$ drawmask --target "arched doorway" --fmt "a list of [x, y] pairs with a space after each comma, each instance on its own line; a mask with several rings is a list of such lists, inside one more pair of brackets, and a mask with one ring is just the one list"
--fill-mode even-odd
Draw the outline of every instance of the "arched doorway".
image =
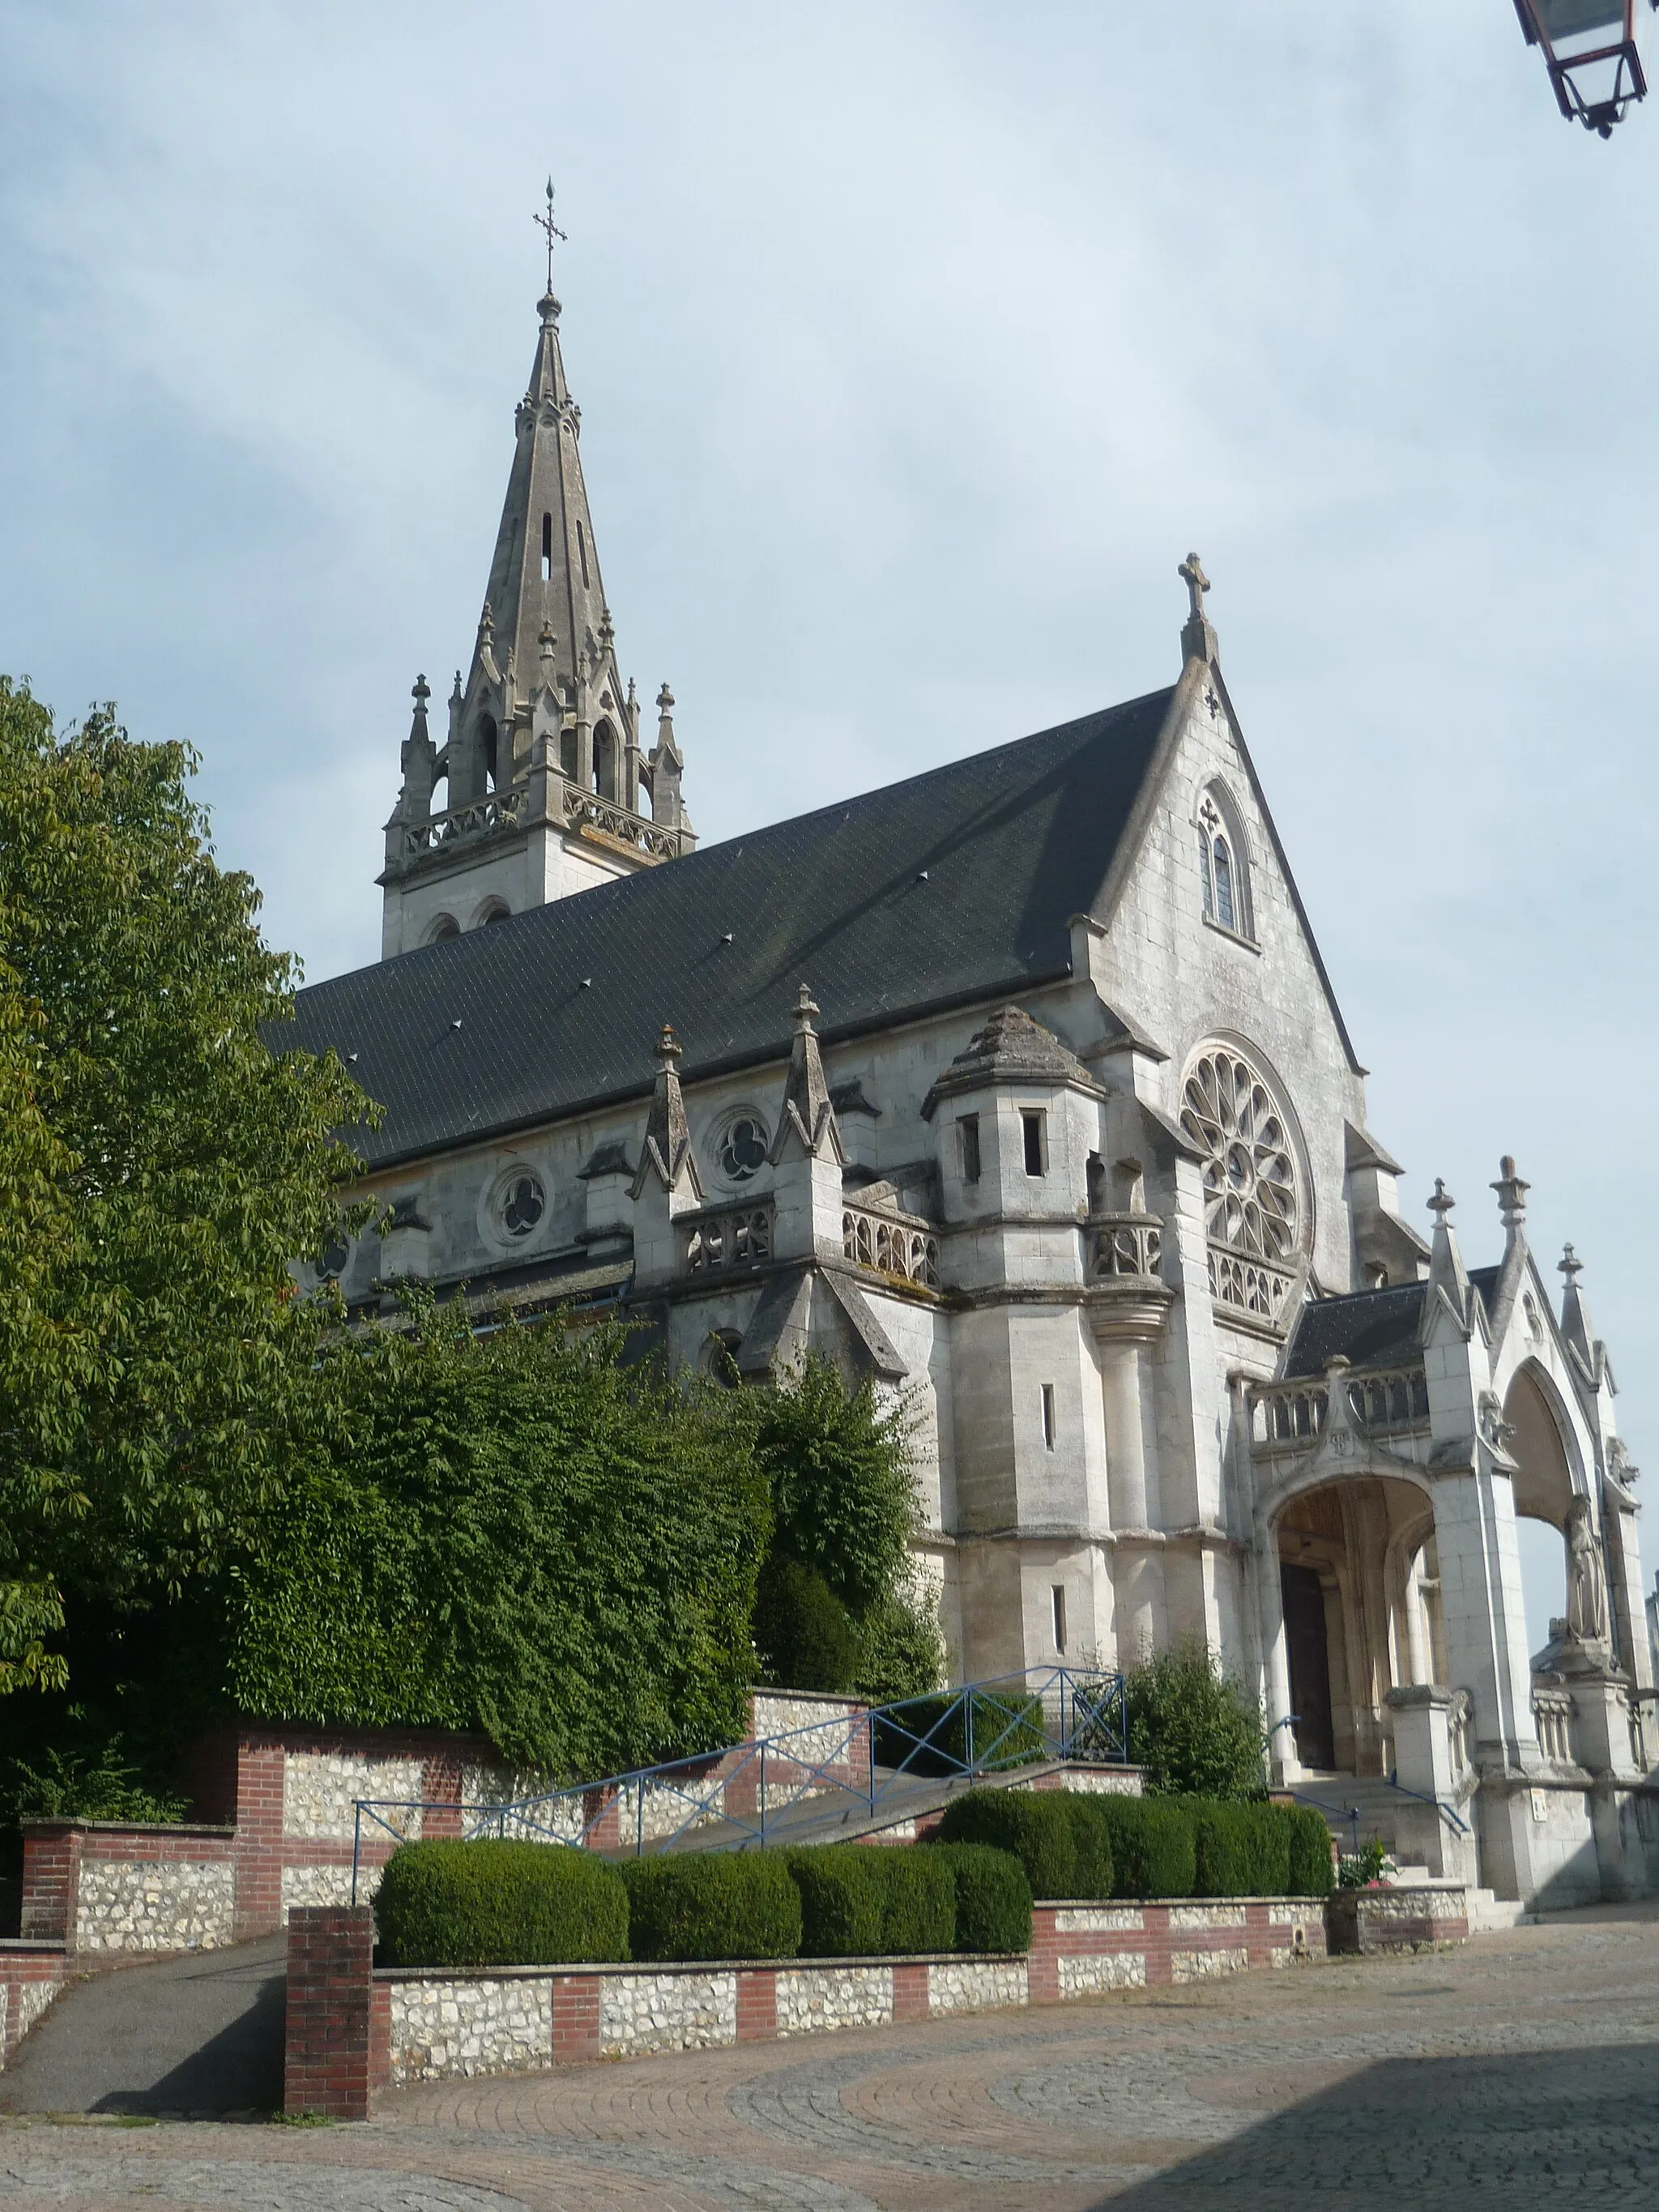
[[1388, 1692], [1401, 1683], [1430, 1678], [1437, 1617], [1437, 1576], [1431, 1510], [1425, 1492], [1409, 1480], [1359, 1474], [1326, 1483], [1293, 1496], [1277, 1516], [1275, 1528], [1296, 1756], [1304, 1768], [1363, 1775], [1391, 1771]]
[[1553, 1624], [1566, 1612], [1566, 1528], [1576, 1487], [1564, 1443], [1562, 1419], [1553, 1406], [1553, 1385], [1528, 1361], [1514, 1376], [1504, 1401], [1503, 1419], [1512, 1432], [1507, 1447], [1518, 1468], [1512, 1483], [1529, 1651], [1535, 1657], [1554, 1634]]

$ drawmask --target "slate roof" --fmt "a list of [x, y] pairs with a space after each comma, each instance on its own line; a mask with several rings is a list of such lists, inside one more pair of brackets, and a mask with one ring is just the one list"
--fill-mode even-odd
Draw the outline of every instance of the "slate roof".
[[[1338, 1354], [1346, 1358], [1356, 1370], [1415, 1365], [1421, 1353], [1419, 1333], [1428, 1284], [1424, 1280], [1323, 1299], [1304, 1306], [1285, 1366], [1287, 1380], [1322, 1375], [1328, 1360]], [[1500, 1269], [1495, 1267], [1468, 1270], [1469, 1279], [1490, 1314]]]
[[380, 1128], [353, 1138], [371, 1166], [409, 1158], [651, 1090], [657, 1032], [671, 1020], [684, 1047], [686, 1079], [788, 1054], [798, 985], [808, 981], [823, 1010], [821, 1033], [830, 1041], [1066, 975], [1070, 921], [1097, 896], [1127, 821], [1169, 708], [1172, 687], [878, 791], [688, 854], [647, 871], [305, 989], [271, 1045], [356, 1055], [350, 1072], [387, 1110]]

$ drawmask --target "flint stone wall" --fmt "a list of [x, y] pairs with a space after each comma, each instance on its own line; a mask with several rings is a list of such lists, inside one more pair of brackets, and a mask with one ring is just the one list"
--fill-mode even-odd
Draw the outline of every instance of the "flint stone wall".
[[964, 1960], [959, 1963], [933, 1963], [928, 1967], [928, 2012], [930, 2018], [959, 2011], [973, 2011], [1025, 2006], [1029, 2002], [1029, 1972], [1023, 1958], [1003, 1960]]
[[235, 1869], [228, 1858], [203, 1863], [180, 1860], [106, 1860], [88, 1856], [81, 1865], [76, 1902], [74, 1947], [81, 1952], [185, 1950], [222, 1947], [234, 1941]]
[[550, 1978], [515, 1978], [392, 1982], [390, 1990], [391, 2078], [396, 2082], [546, 2070], [552, 2060], [552, 1984]]
[[822, 1966], [799, 1970], [780, 1968], [775, 1976], [776, 2033], [781, 2036], [890, 2024], [893, 2018], [893, 1974], [890, 1966]]
[[1200, 1980], [1218, 1978], [1247, 1970], [1251, 1961], [1248, 1947], [1171, 1952], [1171, 1980], [1178, 1985]]
[[1057, 1963], [1060, 1996], [1066, 1999], [1130, 1987], [1142, 1987], [1147, 1984], [1147, 1961], [1144, 1953], [1119, 1952], [1061, 1957]]
[[710, 1970], [705, 1972], [606, 1976], [602, 1985], [599, 2022], [600, 2050], [605, 2057], [635, 2056], [659, 2051], [726, 2046], [737, 2040], [737, 1972]]
[[[425, 1796], [423, 1760], [410, 1757], [376, 1759], [355, 1753], [288, 1750], [283, 1764], [283, 1832], [286, 1838], [350, 1842], [354, 1836], [356, 1802], [361, 1799], [418, 1801]], [[388, 1806], [380, 1815], [398, 1834], [412, 1838], [421, 1834], [421, 1812], [393, 1812]]]

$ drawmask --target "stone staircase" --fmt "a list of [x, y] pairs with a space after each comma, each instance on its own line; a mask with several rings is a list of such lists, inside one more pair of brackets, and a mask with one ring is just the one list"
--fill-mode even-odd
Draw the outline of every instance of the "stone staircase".
[[[1297, 1796], [1323, 1812], [1339, 1849], [1346, 1853], [1353, 1849], [1354, 1824], [1352, 1810], [1358, 1808], [1358, 1837], [1361, 1846], [1376, 1838], [1394, 1856], [1395, 1815], [1402, 1799], [1400, 1792], [1381, 1777], [1332, 1772], [1307, 1775], [1294, 1786]], [[1536, 1924], [1538, 1918], [1520, 1900], [1499, 1899], [1490, 1887], [1469, 1887], [1466, 1893], [1470, 1935], [1499, 1932], [1523, 1924]], [[1433, 1879], [1425, 1866], [1396, 1862], [1392, 1881], [1400, 1887], [1425, 1884]]]

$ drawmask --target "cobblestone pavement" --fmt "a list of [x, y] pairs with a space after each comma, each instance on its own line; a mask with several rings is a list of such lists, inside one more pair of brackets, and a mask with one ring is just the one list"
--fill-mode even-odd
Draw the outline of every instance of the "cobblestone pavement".
[[1328, 1964], [1020, 2013], [571, 2069], [548, 2077], [428, 2085], [393, 2094], [368, 2126], [316, 2129], [166, 2123], [143, 2130], [18, 2119], [0, 2125], [0, 2212], [125, 2212], [158, 2203], [218, 2212], [1271, 2212], [1292, 2205], [1346, 2212], [1399, 2206], [1659, 2204], [1659, 1906], [1579, 1914], [1442, 1954]]

